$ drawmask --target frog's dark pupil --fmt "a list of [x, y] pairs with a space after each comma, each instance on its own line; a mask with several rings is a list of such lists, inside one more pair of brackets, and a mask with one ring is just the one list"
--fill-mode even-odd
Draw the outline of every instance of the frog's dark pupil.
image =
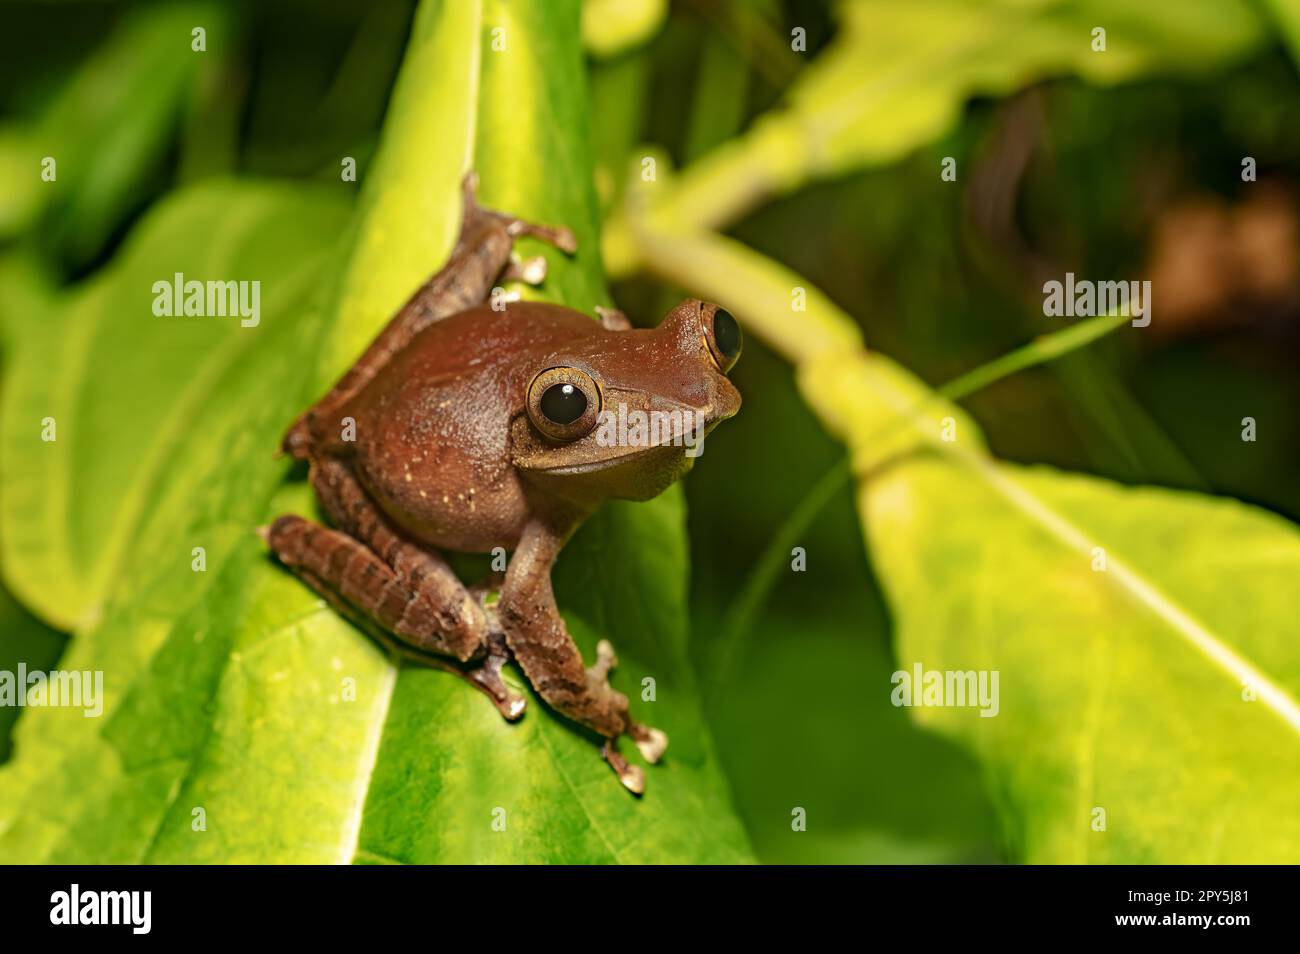
[[715, 311], [713, 322], [714, 339], [719, 352], [727, 359], [734, 358], [741, 351], [742, 335], [740, 327], [732, 315], [728, 312], [720, 308]]
[[552, 385], [544, 392], [540, 401], [540, 409], [547, 419], [559, 425], [568, 425], [578, 420], [586, 411], [588, 402], [585, 394], [573, 384], [564, 383]]

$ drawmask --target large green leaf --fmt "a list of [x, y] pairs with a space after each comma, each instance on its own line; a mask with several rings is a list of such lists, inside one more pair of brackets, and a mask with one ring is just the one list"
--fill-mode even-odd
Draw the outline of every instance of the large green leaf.
[[[558, 598], [583, 652], [590, 658], [598, 634], [614, 640], [623, 666], [615, 681], [634, 690], [647, 676], [655, 679], [658, 701], [633, 705], [673, 738], [666, 763], [649, 772], [647, 796], [638, 804], [610, 784], [609, 769], [594, 757], [590, 743], [559, 723], [534, 696], [523, 722], [507, 727], [472, 689], [434, 673], [403, 670], [394, 695], [361, 831], [359, 857], [372, 860], [734, 861], [747, 859], [747, 846], [712, 758], [685, 655], [685, 529], [681, 495], [675, 490], [648, 504], [610, 506], [586, 525], [562, 555], [556, 579]], [[475, 151], [485, 201], [533, 219], [568, 223], [578, 236], [579, 252], [571, 261], [547, 251], [552, 268], [544, 294], [587, 312], [607, 299], [599, 274], [595, 208], [585, 130], [583, 76], [574, 3], [527, 6], [487, 3], [482, 14], [483, 56]], [[495, 808], [506, 809], [506, 832], [491, 827]], [[456, 726], [433, 742], [434, 726]], [[504, 51], [492, 50], [493, 33], [504, 40]], [[455, 181], [448, 181], [443, 194], [455, 197]]]
[[[15, 733], [15, 754], [0, 783], [0, 854], [15, 860], [140, 858], [147, 846], [131, 841], [153, 831], [190, 754], [182, 743], [198, 744], [208, 736], [213, 700], [192, 690], [222, 673], [238, 632], [252, 641], [266, 627], [246, 613], [241, 581], [259, 559], [255, 527], [284, 472], [266, 446], [306, 390], [297, 343], [317, 335], [320, 311], [310, 306], [330, 246], [320, 240], [344, 227], [347, 206], [324, 190], [225, 183], [184, 192], [151, 214], [112, 267], [56, 305], [28, 314], [9, 361], [4, 398], [4, 481], [6, 573], [32, 607], [70, 610], [80, 629], [59, 665], [104, 672], [105, 716], [89, 720], [73, 709], [27, 709]], [[261, 324], [243, 329], [235, 318], [160, 318], [152, 314], [152, 284], [179, 271], [192, 278], [239, 276], [262, 281]], [[57, 421], [57, 441], [40, 441], [40, 419], [47, 414]], [[194, 547], [205, 550], [206, 572], [192, 570]], [[122, 820], [121, 828], [96, 824], [106, 810]]]
[[[211, 406], [217, 393], [228, 412], [242, 410], [223, 389], [238, 366], [281, 327], [264, 317], [259, 328], [241, 328], [238, 318], [192, 319], [153, 316], [154, 282], [171, 281], [178, 271], [190, 279], [262, 277], [262, 312], [296, 314], [319, 277], [320, 237], [341, 229], [341, 205], [323, 192], [225, 184], [170, 204], [111, 266], [78, 291], [52, 304], [33, 289], [25, 302], [7, 295], [13, 339], [0, 422], [3, 489], [3, 565], [12, 590], [43, 618], [65, 629], [82, 628], [96, 620], [131, 546], [136, 546], [141, 517], [169, 501], [183, 515], [205, 491], [207, 470], [231, 450], [210, 440], [187, 452], [189, 466], [176, 469], [177, 444], [195, 431], [196, 415], [221, 410]], [[42, 441], [46, 418], [53, 420], [55, 441]]]
[[[1001, 711], [987, 719], [974, 708], [912, 708], [915, 719], [962, 742], [984, 763], [1012, 856], [1030, 862], [1216, 863], [1300, 861], [1300, 821], [1293, 809], [1300, 796], [1300, 626], [1288, 599], [1300, 570], [1300, 532], [1286, 520], [1236, 501], [1156, 488], [1126, 488], [1101, 479], [999, 463], [987, 456], [976, 425], [953, 407], [934, 402], [913, 428], [897, 429], [897, 414], [907, 415], [930, 396], [919, 382], [883, 358], [825, 354], [801, 366], [800, 384], [820, 417], [851, 447], [860, 481], [859, 502], [873, 564], [887, 592], [895, 620], [899, 669], [998, 671]], [[940, 421], [955, 421], [956, 442], [940, 440]], [[1104, 809], [1105, 830], [1094, 830], [1095, 809]]]
[[[45, 482], [58, 500], [24, 538], [26, 560], [74, 569], [97, 593], [91, 604], [38, 566], [24, 574], [25, 598], [47, 609], [75, 603], [82, 628], [62, 666], [105, 670], [106, 718], [89, 721], [73, 710], [29, 710], [19, 725], [15, 759], [0, 776], [0, 858], [25, 861], [731, 861], [748, 859], [748, 848], [713, 762], [684, 654], [684, 525], [679, 493], [645, 505], [610, 507], [584, 528], [562, 557], [556, 587], [571, 626], [588, 654], [598, 633], [615, 640], [625, 667], [614, 680], [632, 690], [648, 675], [657, 681], [657, 702], [633, 704], [643, 717], [669, 731], [674, 745], [639, 802], [623, 791], [591, 745], [533, 698], [523, 722], [508, 726], [475, 690], [441, 672], [393, 668], [383, 654], [267, 557], [251, 529], [284, 509], [311, 510], [303, 484], [276, 490], [286, 470], [269, 457], [286, 422], [365, 344], [396, 306], [445, 256], [455, 232], [459, 179], [473, 154], [487, 200], [516, 212], [571, 224], [585, 247], [571, 263], [554, 256], [550, 293], [586, 310], [602, 299], [589, 168], [578, 118], [583, 107], [576, 3], [518, 9], [495, 3], [425, 3], [418, 13], [382, 143], [350, 232], [333, 200], [285, 187], [204, 189], [176, 199], [150, 217], [124, 261], [59, 311], [77, 354], [41, 391], [34, 372], [5, 418], [25, 422], [35, 408], [59, 402], [63, 430], [91, 445], [61, 448]], [[154, 279], [174, 272], [230, 274], [246, 256], [267, 289], [257, 335], [226, 325], [223, 334], [251, 342], [241, 350], [212, 327], [155, 320], [136, 300]], [[106, 494], [92, 486], [74, 534], [67, 490], [88, 460], [117, 480]], [[6, 422], [5, 460], [43, 466], [34, 429], [16, 433]], [[134, 374], [116, 377], [88, 359], [107, 337]], [[180, 349], [175, 337], [188, 327], [205, 329], [212, 356]], [[192, 573], [189, 552], [198, 544], [208, 548], [207, 573]], [[309, 292], [333, 274], [322, 318]], [[335, 233], [349, 237], [342, 267], [328, 254]], [[506, 52], [490, 51], [493, 26], [506, 27]], [[37, 333], [23, 352], [60, 347]], [[498, 807], [506, 810], [506, 831], [494, 830]], [[293, 281], [297, 294], [266, 300]], [[190, 394], [184, 413], [174, 405], [177, 393]], [[166, 431], [170, 415], [190, 426]]]

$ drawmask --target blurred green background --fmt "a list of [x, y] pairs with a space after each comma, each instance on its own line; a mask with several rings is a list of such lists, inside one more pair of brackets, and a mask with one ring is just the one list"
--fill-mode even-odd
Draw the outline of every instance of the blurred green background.
[[[1150, 277], [1157, 288], [1150, 334], [1122, 334], [987, 387], [965, 401], [997, 456], [1138, 483], [1229, 495], [1300, 520], [1300, 83], [1286, 44], [1285, 14], [1262, 2], [1245, 41], [1142, 69], [1120, 83], [1095, 83], [1043, 65], [996, 92], [974, 89], [946, 127], [891, 156], [830, 168], [803, 187], [744, 209], [726, 232], [805, 277], [859, 323], [866, 344], [937, 386], [1044, 333], [1040, 283], [1069, 269], [1084, 278]], [[946, 738], [917, 726], [876, 687], [895, 669], [891, 616], [865, 552], [851, 485], [839, 480], [798, 538], [816, 572], [777, 574], [728, 666], [719, 665], [719, 642], [774, 535], [846, 455], [804, 404], [786, 363], [752, 333], [735, 376], [745, 411], [710, 437], [710, 451], [686, 481], [691, 549], [691, 648], [717, 753], [759, 860], [770, 862], [932, 862], [1008, 860], [1011, 856], [977, 760]], [[291, 2], [221, 5], [228, 40], [202, 61], [171, 57], [156, 44], [157, 9], [147, 4], [5, 4], [0, 42], [0, 232], [4, 244], [1, 341], [21, 319], [3, 304], [23, 283], [59, 288], [108, 264], [143, 211], [178, 186], [225, 175], [338, 181], [338, 155], [355, 155], [362, 170], [373, 151], [414, 12], [410, 3]], [[588, 89], [597, 192], [606, 216], [615, 215], [630, 173], [652, 144], [663, 174], [691, 165], [774, 109], [845, 29], [842, 4], [682, 0], [634, 4], [625, 24], [615, 3], [588, 4]], [[64, 639], [5, 596], [0, 604], [0, 667], [52, 665]], [[52, 202], [23, 184], [34, 140], [64, 142], [62, 155], [103, 159], [84, 175], [63, 159], [73, 185]], [[617, 274], [613, 297], [637, 324], [650, 324], [684, 292], [659, 275]], [[1178, 4], [1151, 4], [1148, 40], [1185, 45]], [[1239, 421], [1246, 413], [1268, 421], [1268, 440], [1239, 455]], [[1086, 23], [1114, 12], [1115, 4], [1070, 4]], [[791, 832], [791, 805], [818, 820], [806, 833]], [[1012, 5], [989, 5], [1014, 40]], [[0, 710], [0, 758], [16, 711]], [[1241, 158], [1257, 160], [1258, 183], [1242, 183]], [[942, 158], [956, 158], [957, 182], [939, 180]], [[806, 29], [806, 52], [790, 50], [791, 26]]]

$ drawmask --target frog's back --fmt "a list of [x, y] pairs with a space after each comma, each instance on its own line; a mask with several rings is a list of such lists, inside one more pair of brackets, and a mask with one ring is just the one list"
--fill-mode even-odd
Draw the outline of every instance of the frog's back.
[[531, 355], [540, 355], [561, 346], [566, 342], [601, 333], [603, 329], [594, 319], [579, 312], [553, 304], [536, 302], [514, 302], [499, 311], [484, 304], [436, 322], [425, 329], [377, 375], [376, 381], [385, 376], [434, 376], [444, 374], [475, 374], [478, 370], [502, 366], [514, 370]]
[[578, 312], [544, 303], [517, 302], [498, 312], [485, 305], [442, 319], [420, 333], [346, 405], [341, 413], [355, 421], [355, 440], [348, 449], [363, 484], [388, 516], [419, 539], [440, 547], [469, 552], [486, 552], [497, 546], [513, 547], [528, 516], [527, 501], [510, 459], [509, 426], [512, 415], [523, 408], [526, 387], [539, 359], [567, 343], [604, 331], [596, 321]]

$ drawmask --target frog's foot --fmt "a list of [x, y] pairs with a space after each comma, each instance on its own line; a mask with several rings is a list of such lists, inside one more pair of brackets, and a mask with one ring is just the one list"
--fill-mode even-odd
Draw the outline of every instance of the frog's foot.
[[499, 649], [495, 647], [480, 663], [467, 666], [414, 648], [380, 631], [371, 631], [377, 639], [391, 653], [412, 664], [443, 671], [460, 677], [487, 696], [506, 721], [515, 722], [526, 712], [527, 700], [508, 685], [501, 676], [501, 669], [509, 658], [502, 645]]
[[506, 216], [508, 220], [507, 228], [508, 233], [513, 237], [525, 235], [537, 238], [551, 245], [568, 254], [574, 254], [577, 249], [576, 239], [571, 229], [564, 226], [551, 226], [528, 222]]
[[379, 640], [392, 652], [414, 664], [447, 672], [460, 677], [487, 696], [506, 721], [515, 722], [526, 712], [527, 700], [508, 685], [501, 676], [501, 669], [510, 657], [492, 651], [477, 665], [459, 665], [453, 661], [428, 654], [398, 641], [384, 638], [384, 634], [378, 634]]
[[522, 260], [512, 259], [507, 265], [502, 274], [502, 279], [508, 281], [518, 281], [532, 286], [540, 285], [545, 279], [548, 268], [546, 259], [539, 255]]
[[568, 254], [573, 254], [577, 248], [576, 239], [571, 229], [563, 226], [552, 226], [524, 221], [508, 214], [486, 208], [477, 202], [478, 175], [471, 171], [465, 177], [462, 184], [465, 207], [465, 217], [466, 223], [478, 216], [489, 216], [504, 225], [507, 233], [513, 238], [521, 236], [532, 236], [550, 244]]
[[[661, 730], [638, 723], [627, 716], [625, 732], [632, 738], [644, 758], [651, 764], [657, 763], [668, 746], [668, 736]], [[588, 670], [589, 677], [597, 683], [608, 686], [608, 673], [619, 664], [612, 645], [608, 640], [601, 639], [597, 646], [597, 661]]]
[[503, 640], [490, 639], [490, 651], [482, 663], [464, 673], [467, 679], [490, 698], [507, 721], [516, 721], [524, 714], [526, 707], [526, 699], [509, 687], [502, 677], [501, 671], [509, 656]]
[[489, 643], [493, 647], [480, 663], [467, 665], [417, 648], [394, 636], [362, 615], [338, 597], [323, 580], [308, 571], [299, 570], [299, 575], [341, 613], [359, 625], [394, 657], [414, 665], [438, 670], [460, 677], [487, 696], [506, 721], [515, 722], [526, 712], [527, 700], [508, 685], [501, 676], [501, 668], [509, 659], [504, 644]]
[[631, 765], [618, 751], [614, 740], [608, 738], [601, 747], [600, 754], [607, 761], [618, 777], [620, 782], [632, 793], [639, 796], [643, 794], [645, 786], [645, 778], [643, 770], [638, 766]]
[[627, 733], [634, 741], [643, 758], [653, 765], [659, 761], [668, 745], [668, 737], [662, 730], [637, 723], [629, 719], [629, 726]]
[[496, 597], [502, 584], [503, 574], [495, 573], [467, 589], [470, 594], [484, 610], [489, 632], [486, 640], [487, 654], [482, 663], [467, 673], [470, 682], [487, 694], [507, 721], [515, 721], [522, 716], [526, 708], [526, 699], [510, 688], [501, 676], [502, 666], [512, 658], [499, 623], [495, 608]]

